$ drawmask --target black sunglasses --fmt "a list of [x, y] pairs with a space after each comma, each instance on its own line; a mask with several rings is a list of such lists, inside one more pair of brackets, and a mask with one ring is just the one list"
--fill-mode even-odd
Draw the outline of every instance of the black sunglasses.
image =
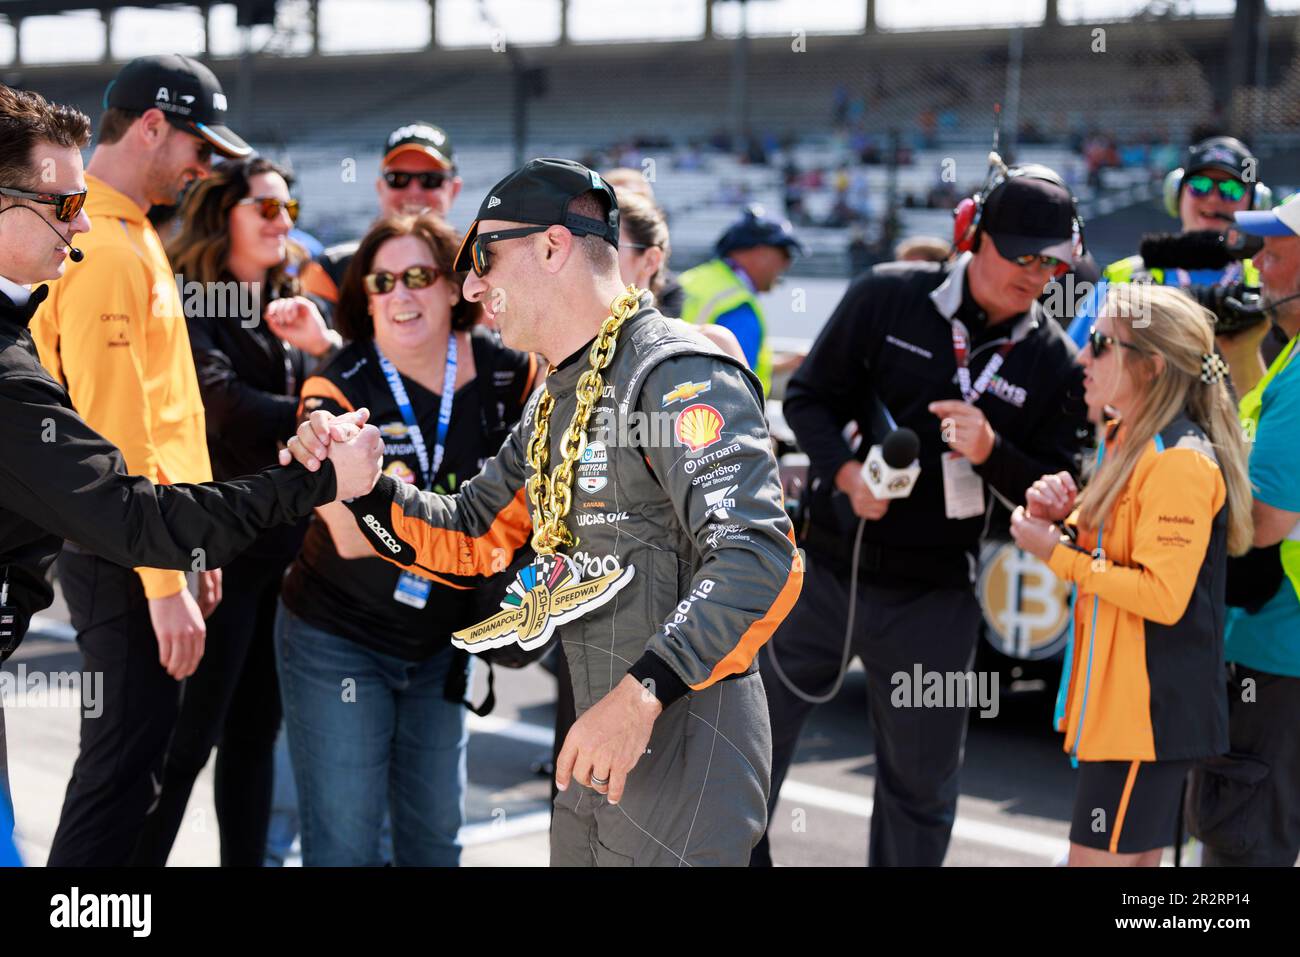
[[388, 186], [396, 190], [405, 189], [413, 179], [417, 179], [421, 187], [426, 190], [434, 190], [440, 188], [448, 178], [449, 174], [441, 171], [412, 172], [400, 171], [384, 171], [383, 176]]
[[490, 259], [488, 246], [493, 243], [509, 239], [519, 238], [547, 230], [549, 226], [538, 225], [505, 230], [490, 233], [485, 236], [481, 234], [477, 235], [471, 245], [471, 261], [475, 275], [481, 278], [486, 275], [490, 267]]
[[1129, 349], [1144, 355], [1148, 355], [1147, 350], [1122, 341], [1115, 337], [1102, 334], [1094, 326], [1090, 328], [1087, 341], [1094, 358], [1099, 358], [1104, 355], [1109, 348], [1114, 345]]
[[409, 290], [418, 290], [426, 288], [433, 284], [442, 273], [434, 267], [414, 266], [408, 268], [399, 274], [381, 271], [366, 275], [363, 280], [363, 285], [368, 292], [374, 294], [386, 294], [394, 290], [399, 279]]
[[1057, 257], [1037, 254], [1029, 253], [1013, 257], [1011, 261], [1021, 268], [1028, 268], [1038, 263], [1052, 272], [1062, 271], [1069, 266], [1065, 261]]
[[283, 200], [272, 197], [250, 197], [238, 201], [235, 205], [254, 205], [258, 207], [258, 211], [262, 218], [269, 221], [276, 219], [282, 209], [286, 211], [292, 223], [296, 223], [300, 210], [300, 203], [297, 199]]
[[55, 216], [57, 220], [67, 223], [72, 222], [82, 210], [88, 193], [84, 190], [71, 193], [44, 193], [32, 192], [11, 187], [0, 187], [0, 195], [26, 200], [36, 203], [55, 207]]

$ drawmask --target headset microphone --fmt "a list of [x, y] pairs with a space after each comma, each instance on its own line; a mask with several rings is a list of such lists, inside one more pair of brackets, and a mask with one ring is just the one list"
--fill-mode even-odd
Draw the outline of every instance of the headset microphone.
[[27, 206], [14, 205], [0, 211], [2, 213], [14, 209], [28, 209], [37, 214], [41, 221], [56, 234], [67, 250], [69, 259], [74, 263], [81, 263], [85, 258], [85, 252], [72, 246], [69, 239], [65, 238], [57, 229], [35, 210]]
[[1230, 296], [1225, 297], [1224, 302], [1234, 310], [1250, 316], [1259, 316], [1272, 311], [1281, 304], [1300, 298], [1300, 292], [1298, 292], [1276, 300], [1261, 300], [1244, 302], [1236, 297]]
[[72, 246], [69, 239], [64, 238], [62, 234], [50, 223], [43, 216], [40, 220], [56, 234], [60, 239], [67, 250], [69, 258], [73, 263], [79, 263], [83, 261], [85, 257], [84, 251]]

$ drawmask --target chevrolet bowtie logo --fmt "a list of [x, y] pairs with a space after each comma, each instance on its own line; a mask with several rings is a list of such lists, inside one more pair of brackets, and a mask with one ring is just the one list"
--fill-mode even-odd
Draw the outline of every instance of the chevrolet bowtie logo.
[[678, 401], [689, 401], [704, 392], [711, 391], [711, 382], [687, 382], [678, 384], [669, 392], [663, 395], [661, 405], [666, 406]]

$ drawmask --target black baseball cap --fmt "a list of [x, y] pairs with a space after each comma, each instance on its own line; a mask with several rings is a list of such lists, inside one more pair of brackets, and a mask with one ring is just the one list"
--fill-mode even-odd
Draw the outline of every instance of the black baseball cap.
[[1043, 179], [1029, 172], [1015, 172], [995, 188], [984, 201], [980, 221], [980, 230], [988, 234], [1002, 258], [1011, 259], [1027, 254], [1048, 255], [1072, 262], [1075, 253], [1077, 225], [1073, 198], [1069, 190], [1056, 179]]
[[178, 53], [137, 58], [124, 65], [104, 93], [104, 107], [140, 112], [155, 108], [162, 111], [171, 125], [206, 140], [217, 153], [228, 158], [243, 158], [253, 154], [253, 149], [226, 125], [227, 100], [214, 73], [200, 62]]
[[408, 152], [418, 152], [433, 158], [440, 166], [447, 170], [455, 169], [454, 152], [451, 140], [445, 130], [433, 124], [419, 122], [401, 126], [388, 135], [385, 142], [382, 166], [386, 169], [396, 157]]
[[[619, 241], [619, 208], [614, 190], [597, 172], [576, 161], [557, 158], [535, 158], [508, 175], [491, 188], [461, 243], [453, 264], [454, 271], [467, 271], [471, 265], [471, 247], [478, 233], [479, 224], [484, 218], [546, 226], [563, 225], [577, 235], [598, 235], [617, 249]], [[601, 221], [566, 212], [567, 205], [578, 196], [591, 191], [599, 193], [605, 205], [605, 216]]]
[[1187, 159], [1184, 166], [1185, 178], [1198, 172], [1212, 169], [1221, 171], [1244, 183], [1247, 167], [1253, 164], [1255, 158], [1249, 147], [1236, 138], [1225, 136], [1216, 136], [1201, 141], [1189, 147]]

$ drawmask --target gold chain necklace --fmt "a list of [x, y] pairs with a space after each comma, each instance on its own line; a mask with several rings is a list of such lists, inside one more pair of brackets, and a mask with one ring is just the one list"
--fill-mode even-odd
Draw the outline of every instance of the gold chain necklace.
[[561, 442], [561, 462], [548, 478], [546, 474], [549, 457], [548, 427], [555, 400], [545, 387], [535, 409], [534, 430], [527, 448], [527, 461], [534, 471], [527, 481], [527, 492], [534, 509], [534, 533], [531, 544], [538, 555], [552, 555], [560, 546], [575, 547], [579, 542], [564, 522], [571, 508], [574, 465], [584, 449], [590, 415], [603, 390], [602, 370], [612, 361], [621, 325], [636, 312], [643, 291], [631, 285], [611, 303], [611, 313], [604, 321], [590, 352], [590, 366], [579, 378], [576, 387], [577, 402], [571, 422]]

